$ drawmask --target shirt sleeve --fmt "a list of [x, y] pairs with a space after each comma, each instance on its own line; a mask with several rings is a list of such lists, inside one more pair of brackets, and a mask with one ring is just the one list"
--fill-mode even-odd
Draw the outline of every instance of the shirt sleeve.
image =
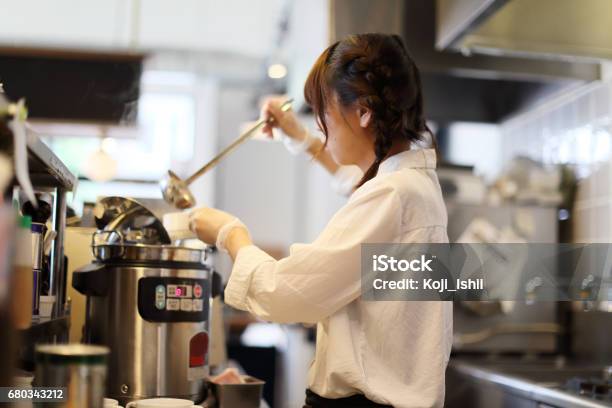
[[401, 225], [401, 204], [397, 193], [391, 186], [379, 186], [369, 191], [357, 191], [345, 206], [336, 213], [319, 237], [312, 244], [293, 244], [289, 256], [277, 261], [256, 246], [243, 247], [238, 253], [225, 292], [225, 302], [236, 308], [248, 311], [265, 320], [283, 323], [316, 323], [327, 317], [360, 296], [361, 288], [361, 243], [395, 242], [398, 238]]

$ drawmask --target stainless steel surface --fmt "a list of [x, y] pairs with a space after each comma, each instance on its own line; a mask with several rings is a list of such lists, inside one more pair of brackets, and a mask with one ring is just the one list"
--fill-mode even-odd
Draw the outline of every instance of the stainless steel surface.
[[93, 246], [93, 254], [98, 260], [105, 261], [111, 260], [148, 261], [167, 261], [203, 264], [206, 260], [207, 256], [206, 250], [194, 249], [184, 247], [164, 245], [126, 244], [102, 244]]
[[[563, 389], [565, 382], [573, 377], [584, 377], [601, 376], [601, 368], [594, 366], [576, 366], [550, 363], [522, 361], [518, 360], [513, 363], [507, 363], [496, 361], [471, 361], [451, 360], [448, 370], [447, 381], [447, 401], [445, 405], [451, 408], [457, 406], [483, 407], [502, 406], [523, 406], [528, 407], [552, 406], [560, 408], [599, 408], [612, 406], [610, 402], [595, 400], [568, 392]], [[520, 403], [507, 403], [519, 399]], [[467, 391], [468, 387], [473, 387], [471, 391]]]
[[[557, 302], [539, 302], [535, 304], [528, 304], [524, 302], [503, 302], [498, 305], [492, 303], [484, 304], [490, 307], [485, 311], [480, 301], [476, 305], [460, 302], [453, 308], [455, 347], [455, 352], [482, 352], [493, 353], [506, 352], [529, 353], [552, 352], [557, 350], [558, 340], [564, 334], [557, 322]], [[557, 209], [531, 206], [517, 206], [511, 205], [495, 207], [465, 204], [447, 201], [448, 215], [448, 234], [451, 242], [456, 242], [471, 222], [478, 218], [483, 218], [497, 228], [520, 228], [521, 223], [530, 223], [532, 233], [525, 237], [527, 241], [553, 243], [558, 241]]]
[[610, 338], [610, 329], [612, 326], [612, 313], [593, 310], [588, 312], [580, 312], [574, 311], [572, 314], [571, 331], [572, 351], [576, 357], [588, 361], [608, 365], [612, 365], [612, 350]]
[[612, 4], [607, 0], [590, 0], [587, 7], [583, 7], [583, 3], [576, 0], [540, 0], [536, 2], [529, 0], [438, 0], [436, 4], [438, 12], [436, 45], [439, 50], [451, 48], [468, 52], [496, 55], [519, 56], [563, 60], [577, 60], [582, 59], [587, 61], [608, 60], [612, 59], [612, 31], [609, 16], [612, 11]]
[[36, 347], [36, 369], [34, 385], [41, 387], [66, 387], [66, 401], [59, 403], [46, 403], [45, 406], [54, 407], [71, 408], [75, 407], [84, 408], [103, 408], [103, 401], [105, 393], [105, 385], [107, 373], [106, 362], [109, 349], [105, 347], [77, 344], [70, 344], [66, 345], [40, 345]]
[[[110, 197], [99, 201], [95, 216], [99, 230], [92, 235], [92, 249], [97, 262], [73, 271], [73, 287], [87, 296], [86, 309], [85, 337], [87, 342], [107, 345], [111, 350], [107, 396], [119, 400], [124, 404], [136, 399], [160, 397], [172, 397], [198, 400], [208, 369], [208, 352], [210, 312], [208, 306], [212, 281], [211, 271], [206, 264], [206, 250], [162, 244], [167, 232], [157, 217], [136, 201], [119, 197]], [[149, 235], [151, 229], [156, 233]]]
[[[395, 7], [395, 1], [335, 0], [330, 6], [330, 29], [333, 41], [355, 32], [380, 32], [399, 31], [411, 55], [419, 66], [425, 98], [424, 107], [429, 119], [442, 124], [460, 121], [498, 123], [518, 112], [529, 108], [551, 96], [592, 81], [601, 80], [604, 74], [599, 64], [580, 61], [565, 61], [478, 54], [467, 56], [457, 52], [441, 52], [435, 48], [436, 34], [436, 0], [418, 0], [402, 1], [402, 7]], [[302, 93], [303, 83], [290, 82], [290, 89], [293, 94]], [[293, 69], [303, 70], [310, 68], [299, 65]], [[390, 20], [388, 16], [391, 10], [396, 15]], [[401, 22], [399, 28], [394, 27], [396, 21]], [[300, 110], [303, 104], [294, 108]], [[302, 64], [301, 60], [293, 64]]]
[[109, 351], [108, 347], [80, 344], [48, 344], [46, 345], [40, 345], [36, 347], [37, 354], [70, 357], [79, 357], [102, 356], [108, 355]]
[[556, 335], [560, 334], [564, 331], [560, 325], [553, 323], [500, 323], [494, 326], [487, 327], [475, 332], [461, 332], [454, 335], [453, 343], [454, 347], [458, 348], [478, 344], [490, 339], [492, 339], [496, 336], [505, 335], [547, 335], [545, 334]]
[[170, 244], [171, 240], [161, 221], [158, 217], [137, 201], [133, 199], [113, 196], [114, 197], [106, 197], [97, 201], [93, 211], [97, 227], [101, 230], [106, 232], [113, 231], [117, 233], [117, 237], [109, 233], [105, 236], [99, 236], [102, 243], [112, 243], [111, 239], [119, 238], [122, 243], [127, 242], [149, 244]]
[[265, 382], [253, 377], [247, 376], [243, 376], [245, 383], [241, 384], [218, 384], [212, 383], [210, 384], [216, 403], [216, 408], [233, 408], [237, 407], [244, 408], [259, 408]]
[[180, 209], [184, 209], [193, 207], [196, 201], [188, 186], [181, 178], [169, 169], [166, 176], [160, 180], [160, 186], [164, 199], [170, 204]]
[[52, 220], [53, 230], [58, 232], [54, 240], [50, 255], [49, 268], [50, 268], [49, 285], [50, 285], [49, 294], [54, 295], [56, 300], [53, 309], [53, 316], [58, 317], [64, 314], [65, 293], [66, 278], [65, 274], [64, 249], [64, 234], [66, 223], [66, 190], [62, 188], [56, 188], [54, 196], [53, 211]]
[[72, 191], [76, 185], [77, 181], [76, 176], [71, 173], [66, 166], [40, 138], [27, 126], [27, 138], [28, 160], [29, 169], [32, 182], [35, 187], [60, 187], [68, 191]]
[[[272, 121], [272, 117], [267, 121], [262, 119], [237, 138], [207, 163], [193, 174], [184, 180], [182, 180], [173, 172], [169, 170], [167, 176], [160, 181], [160, 185], [164, 199], [169, 203], [180, 209], [192, 208], [195, 204], [195, 199], [189, 189], [189, 185], [198, 178], [213, 168], [223, 159], [251, 137], [254, 133], [268, 122]], [[285, 112], [291, 109], [292, 99], [289, 99], [282, 104], [280, 109]]]
[[484, 21], [506, 4], [510, 0], [437, 0], [436, 4], [437, 16], [437, 29], [436, 48], [442, 50], [449, 48], [458, 48], [463, 37], [473, 30], [477, 29]]
[[608, 381], [611, 380], [612, 380], [612, 366], [605, 366], [603, 369], [603, 378]]
[[116, 399], [124, 403], [137, 399], [157, 397], [175, 397], [196, 400], [208, 371], [207, 367], [198, 375], [192, 378], [189, 369], [189, 341], [195, 335], [202, 332], [209, 332], [209, 320], [202, 322], [159, 323], [146, 321], [138, 313], [138, 281], [144, 277], [175, 277], [209, 279], [211, 273], [207, 270], [185, 269], [171, 269], [152, 267], [124, 267], [107, 267], [106, 273], [109, 288], [108, 295], [103, 297], [94, 296], [88, 297], [89, 313], [87, 327], [92, 342], [107, 345], [112, 351], [109, 363], [108, 397]]

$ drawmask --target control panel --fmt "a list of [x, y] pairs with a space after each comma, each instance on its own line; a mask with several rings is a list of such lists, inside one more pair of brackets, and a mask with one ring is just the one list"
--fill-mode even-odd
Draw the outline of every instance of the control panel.
[[139, 312], [143, 319], [156, 322], [193, 322], [204, 321], [208, 319], [208, 300], [210, 296], [210, 285], [209, 280], [203, 279], [168, 277], [146, 277], [140, 279], [138, 285], [138, 306]]

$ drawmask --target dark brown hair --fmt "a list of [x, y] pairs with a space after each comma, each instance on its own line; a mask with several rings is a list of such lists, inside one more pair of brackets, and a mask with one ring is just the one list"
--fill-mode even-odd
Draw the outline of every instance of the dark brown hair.
[[374, 144], [375, 160], [356, 187], [360, 186], [377, 175], [379, 164], [386, 158], [395, 140], [414, 142], [422, 140], [425, 132], [430, 133], [433, 141], [433, 134], [427, 126], [423, 110], [423, 100], [419, 70], [407, 51], [400, 37], [396, 35], [371, 33], [352, 35], [331, 45], [320, 55], [310, 72], [305, 84], [304, 93], [306, 101], [313, 109], [318, 123], [326, 138], [328, 130], [325, 120], [325, 112], [330, 99], [335, 94], [339, 103], [346, 108], [356, 103], [372, 111], [372, 124], [376, 138]]

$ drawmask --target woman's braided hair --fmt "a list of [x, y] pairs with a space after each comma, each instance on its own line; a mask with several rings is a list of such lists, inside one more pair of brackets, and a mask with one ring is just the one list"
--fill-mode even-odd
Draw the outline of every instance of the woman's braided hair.
[[374, 142], [375, 160], [356, 187], [360, 186], [377, 175], [379, 165], [387, 157], [395, 139], [412, 143], [423, 139], [425, 133], [430, 133], [433, 141], [433, 134], [427, 126], [423, 110], [423, 101], [420, 74], [416, 65], [408, 53], [400, 37], [396, 35], [378, 34], [372, 33], [353, 35], [333, 44], [324, 51], [314, 65], [306, 82], [304, 92], [307, 103], [312, 107], [323, 132], [327, 138], [327, 126], [325, 122], [326, 105], [334, 93], [341, 105], [347, 107], [356, 103], [372, 110], [372, 124], [376, 138]]

